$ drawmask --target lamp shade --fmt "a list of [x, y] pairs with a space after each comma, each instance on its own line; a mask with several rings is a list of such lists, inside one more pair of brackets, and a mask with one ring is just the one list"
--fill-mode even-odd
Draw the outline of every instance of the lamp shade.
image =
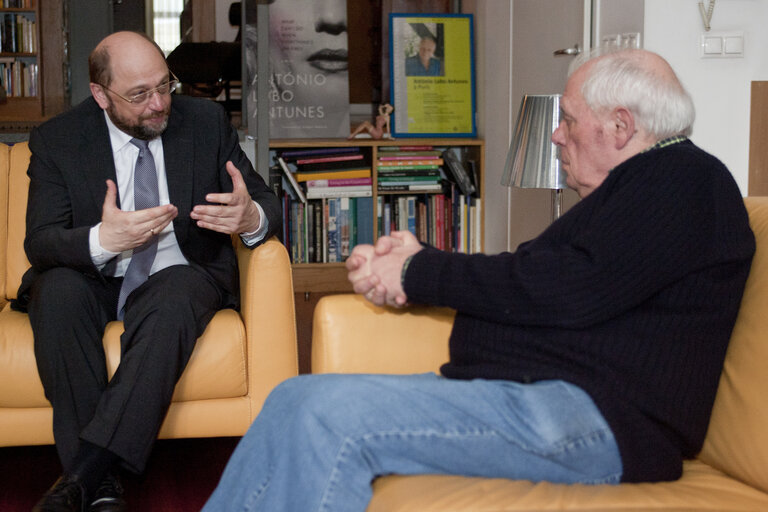
[[524, 188], [560, 189], [566, 188], [565, 174], [562, 170], [557, 146], [550, 141], [554, 130], [558, 127], [560, 115], [560, 95], [525, 95], [521, 103], [514, 135], [508, 153], [502, 178], [502, 185]]

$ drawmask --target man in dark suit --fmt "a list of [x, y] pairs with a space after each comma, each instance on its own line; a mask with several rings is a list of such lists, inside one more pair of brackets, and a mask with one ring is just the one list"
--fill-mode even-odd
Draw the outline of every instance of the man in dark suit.
[[[142, 471], [181, 374], [198, 339], [217, 309], [239, 306], [237, 264], [230, 235], [239, 234], [243, 243], [253, 247], [281, 229], [280, 203], [249, 163], [223, 110], [213, 102], [171, 94], [178, 84], [157, 44], [142, 34], [118, 31], [101, 41], [89, 58], [92, 98], [35, 129], [30, 136], [30, 181], [25, 249], [32, 266], [19, 289], [20, 305], [27, 307], [35, 337], [35, 350], [41, 381], [54, 410], [54, 435], [64, 474], [39, 502], [34, 510], [123, 510], [125, 505], [115, 473], [118, 467]], [[117, 318], [124, 321], [121, 365], [108, 383], [101, 339], [106, 323]], [[147, 247], [153, 247], [144, 274], [132, 290], [128, 285], [133, 259], [138, 263]], [[155, 206], [143, 206], [147, 193], [138, 187], [150, 176]]]

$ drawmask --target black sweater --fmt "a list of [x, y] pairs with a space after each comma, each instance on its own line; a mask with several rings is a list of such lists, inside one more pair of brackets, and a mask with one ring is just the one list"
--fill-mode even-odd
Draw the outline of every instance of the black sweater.
[[755, 245], [741, 195], [726, 166], [688, 141], [638, 154], [616, 167], [603, 183], [535, 239], [521, 245], [516, 252], [490, 256], [451, 254], [428, 248], [413, 256], [403, 280], [409, 302], [453, 307], [458, 311], [450, 340], [450, 362], [441, 367], [445, 377], [462, 379], [483, 378], [527, 382], [559, 378], [581, 387], [593, 398], [614, 432], [621, 452], [625, 482], [672, 480], [680, 477], [683, 459], [695, 456], [703, 444], [729, 338], [736, 318]]

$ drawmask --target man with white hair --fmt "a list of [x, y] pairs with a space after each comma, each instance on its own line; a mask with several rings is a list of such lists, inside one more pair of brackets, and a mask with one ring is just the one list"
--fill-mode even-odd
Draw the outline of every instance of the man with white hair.
[[687, 140], [694, 117], [693, 103], [668, 64], [658, 55], [637, 49], [605, 53], [580, 63], [568, 81], [562, 100], [562, 120], [551, 138], [559, 147], [568, 183], [583, 199], [541, 234], [512, 252], [495, 255], [452, 254], [423, 246], [406, 231], [380, 238], [374, 246], [357, 246], [347, 263], [354, 289], [376, 304], [403, 307], [408, 303], [447, 306], [457, 311], [450, 339], [450, 360], [437, 375], [309, 375], [289, 380], [277, 387], [235, 452], [205, 511], [236, 510], [247, 502], [250, 510], [316, 511], [363, 511], [371, 496], [371, 482], [380, 475], [430, 473], [589, 484], [673, 480], [681, 475], [683, 458], [693, 457], [702, 446], [726, 350], [755, 248], [741, 194], [725, 165]]

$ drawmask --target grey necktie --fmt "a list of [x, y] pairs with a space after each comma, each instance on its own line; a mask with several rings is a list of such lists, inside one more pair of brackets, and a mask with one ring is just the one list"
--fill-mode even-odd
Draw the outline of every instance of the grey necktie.
[[[134, 174], [134, 202], [136, 211], [157, 206], [159, 205], [159, 197], [157, 177], [154, 159], [148, 147], [148, 141], [133, 138], [130, 142], [139, 148], [139, 155], [136, 162]], [[117, 310], [118, 319], [122, 320], [125, 302], [130, 293], [147, 280], [157, 251], [158, 237], [153, 235], [149, 240], [142, 245], [133, 249], [133, 255], [126, 271], [119, 295]]]

